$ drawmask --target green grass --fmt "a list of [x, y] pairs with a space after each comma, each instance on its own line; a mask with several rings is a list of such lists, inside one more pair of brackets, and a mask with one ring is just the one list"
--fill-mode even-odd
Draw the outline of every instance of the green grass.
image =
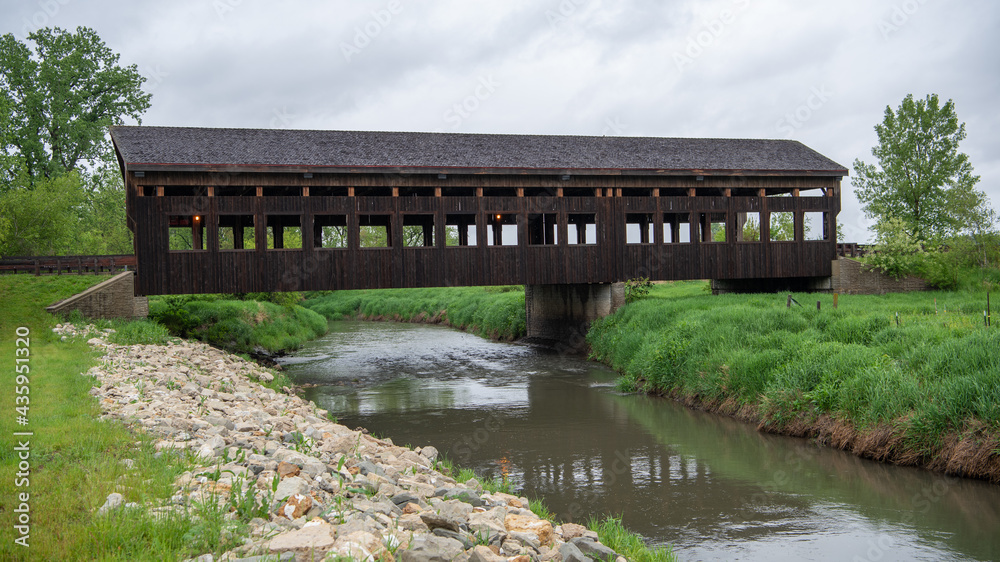
[[588, 522], [588, 528], [598, 533], [600, 542], [631, 562], [673, 562], [678, 560], [669, 547], [649, 548], [640, 536], [627, 530], [622, 524], [620, 518], [612, 517], [607, 517], [602, 520], [592, 517]]
[[317, 313], [294, 304], [281, 305], [272, 302], [252, 300], [238, 300], [230, 296], [210, 295], [177, 297], [151, 297], [149, 305], [150, 318], [165, 326], [171, 334], [184, 338], [198, 339], [235, 353], [254, 353], [258, 347], [272, 353], [281, 353], [299, 348], [305, 342], [323, 335], [326, 331], [327, 321]]
[[551, 521], [555, 521], [555, 514], [549, 510], [547, 506], [541, 499], [533, 498], [529, 498], [529, 509], [540, 518]]
[[703, 281], [656, 285], [648, 298], [626, 306], [613, 315], [594, 323], [588, 336], [595, 358], [608, 363], [623, 374], [618, 388], [681, 394], [711, 400], [758, 406], [769, 423], [779, 426], [792, 420], [827, 414], [867, 429], [882, 423], [902, 428], [912, 446], [923, 453], [931, 453], [947, 432], [961, 431], [982, 423], [995, 432], [1000, 430], [1000, 330], [983, 326], [984, 292], [934, 292], [864, 296], [840, 296], [838, 309], [832, 308], [832, 295], [794, 295], [802, 305], [786, 309], [786, 295], [708, 295]]
[[[151, 441], [118, 423], [99, 421], [100, 407], [89, 394], [94, 379], [80, 375], [97, 363], [97, 357], [82, 340], [60, 342], [50, 329], [59, 320], [44, 311], [44, 307], [104, 280], [107, 276], [0, 276], [0, 358], [11, 363], [15, 355], [15, 329], [24, 326], [30, 330], [29, 380], [30, 396], [28, 426], [15, 425], [14, 415], [0, 416], [0, 432], [10, 437], [14, 431], [31, 431], [28, 486], [15, 487], [14, 477], [19, 461], [11, 446], [0, 449], [0, 472], [12, 477], [0, 479], [0, 495], [4, 509], [0, 511], [0, 560], [180, 560], [209, 551], [196, 549], [191, 532], [199, 524], [197, 519], [186, 515], [156, 520], [135, 510], [121, 511], [109, 517], [97, 517], [95, 513], [111, 492], [120, 491], [128, 502], [146, 503], [170, 497], [174, 477], [186, 468], [185, 459], [171, 455], [156, 456]], [[28, 549], [14, 544], [13, 514], [9, 509], [18, 493], [29, 493], [31, 531]], [[144, 343], [164, 336], [163, 331], [145, 320], [132, 325], [124, 321], [107, 324], [119, 330], [117, 337]], [[14, 406], [14, 380], [0, 386], [0, 401]], [[125, 459], [134, 461], [135, 470], [126, 469]]]
[[510, 341], [525, 336], [526, 326], [523, 287], [512, 287], [465, 287], [339, 291], [309, 295], [302, 305], [330, 319], [339, 319], [360, 316], [373, 319], [385, 319], [405, 321], [439, 318], [451, 326], [493, 339]]

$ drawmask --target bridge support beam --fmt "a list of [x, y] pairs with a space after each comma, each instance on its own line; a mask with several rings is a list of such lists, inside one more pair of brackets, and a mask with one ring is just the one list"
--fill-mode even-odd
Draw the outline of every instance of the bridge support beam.
[[532, 341], [551, 344], [559, 350], [574, 351], [582, 351], [586, 348], [585, 337], [592, 321], [612, 313], [624, 304], [624, 283], [609, 283], [607, 284], [573, 284], [525, 285], [525, 298], [527, 329], [527, 338]]

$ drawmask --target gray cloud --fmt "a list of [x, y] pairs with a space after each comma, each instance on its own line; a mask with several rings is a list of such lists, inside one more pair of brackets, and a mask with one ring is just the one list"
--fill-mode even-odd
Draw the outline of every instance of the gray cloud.
[[[112, 2], [108, 0], [0, 1], [0, 32], [23, 36], [35, 26], [93, 27], [126, 64], [137, 63], [154, 97], [145, 124], [176, 125], [682, 136], [795, 138], [849, 167], [856, 157], [871, 160], [874, 131], [887, 105], [895, 108], [907, 93], [953, 98], [970, 134], [963, 145], [996, 207], [1000, 205], [1000, 115], [994, 104], [1000, 84], [996, 53], [1000, 51], [1000, 6], [985, 0], [951, 3], [940, 0], [848, 0], [834, 4], [792, 3], [769, 0], [622, 0], [402, 1], [334, 2], [207, 0]], [[847, 180], [842, 219], [851, 238], [867, 238], [866, 225]]]

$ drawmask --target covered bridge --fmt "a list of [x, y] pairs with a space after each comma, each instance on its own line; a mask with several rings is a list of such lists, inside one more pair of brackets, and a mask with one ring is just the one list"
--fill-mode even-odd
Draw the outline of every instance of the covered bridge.
[[638, 277], [662, 280], [703, 279], [764, 287], [776, 282], [807, 285], [830, 276], [836, 253], [835, 226], [845, 168], [800, 143], [786, 140], [651, 138], [122, 126], [110, 130], [126, 185], [128, 225], [135, 235], [138, 295], [522, 284], [532, 286], [610, 284]]

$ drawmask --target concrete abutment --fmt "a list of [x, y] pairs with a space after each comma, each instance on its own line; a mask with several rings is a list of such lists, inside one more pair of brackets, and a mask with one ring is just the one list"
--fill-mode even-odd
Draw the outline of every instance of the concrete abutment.
[[525, 300], [527, 327], [527, 338], [532, 341], [548, 343], [560, 350], [573, 351], [580, 351], [586, 348], [585, 338], [591, 322], [612, 313], [625, 303], [624, 283], [607, 283], [605, 284], [567, 284], [525, 285]]

